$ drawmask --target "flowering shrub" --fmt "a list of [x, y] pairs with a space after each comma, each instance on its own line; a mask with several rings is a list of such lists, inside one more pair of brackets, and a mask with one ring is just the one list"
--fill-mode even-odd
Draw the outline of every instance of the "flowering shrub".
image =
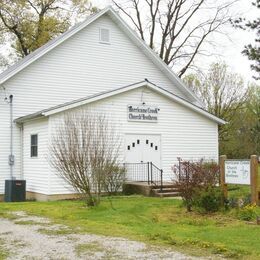
[[248, 205], [247, 205], [239, 209], [238, 210], [238, 218], [242, 220], [248, 221], [252, 220], [256, 218], [256, 205], [254, 204], [250, 204]]
[[215, 188], [219, 182], [219, 166], [214, 162], [206, 162], [202, 159], [196, 162], [188, 161], [184, 161], [179, 158], [179, 164], [173, 166], [173, 171], [175, 175], [175, 183], [180, 193], [185, 205], [186, 205], [187, 211], [191, 211], [192, 207], [198, 205], [203, 208], [207, 211], [215, 211], [216, 205], [212, 208], [209, 204], [213, 202], [215, 203], [219, 203], [219, 199], [215, 198]]

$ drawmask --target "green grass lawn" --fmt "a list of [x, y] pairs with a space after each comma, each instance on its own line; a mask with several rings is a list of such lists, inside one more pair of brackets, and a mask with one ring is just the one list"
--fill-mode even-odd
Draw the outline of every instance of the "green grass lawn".
[[9, 211], [25, 211], [30, 214], [49, 217], [53, 222], [68, 225], [72, 230], [72, 232], [86, 232], [114, 236], [119, 236], [151, 243], [156, 244], [167, 245], [192, 254], [202, 255], [214, 253], [232, 257], [239, 257], [247, 259], [260, 259], [260, 226], [244, 222], [237, 219], [233, 211], [208, 215], [201, 215], [195, 212], [189, 213], [181, 206], [181, 201], [174, 199], [146, 198], [148, 197], [135, 196], [125, 197], [119, 196], [112, 198], [113, 208], [108, 198], [104, 198], [99, 206], [95, 208], [86, 208], [82, 201], [35, 202], [13, 203], [0, 203], [0, 217], [7, 217]]
[[248, 185], [242, 185], [228, 184], [228, 197], [231, 198], [245, 198], [249, 196], [250, 196], [251, 190], [250, 191], [250, 186]]

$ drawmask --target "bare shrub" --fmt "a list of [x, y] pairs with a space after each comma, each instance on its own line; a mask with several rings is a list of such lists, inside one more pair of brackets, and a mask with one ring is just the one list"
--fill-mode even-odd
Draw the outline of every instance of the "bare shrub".
[[216, 187], [219, 182], [219, 166], [214, 162], [206, 162], [202, 159], [196, 162], [182, 160], [178, 157], [179, 163], [173, 166], [173, 171], [175, 174], [175, 183], [180, 193], [185, 205], [186, 205], [187, 211], [191, 211], [193, 206], [196, 204], [196, 200], [198, 199], [198, 195], [212, 190], [212, 188]]
[[110, 195], [114, 195], [121, 191], [122, 191], [123, 185], [123, 184], [125, 181], [125, 174], [126, 170], [124, 167], [112, 166], [108, 166], [105, 171], [102, 180], [102, 184], [105, 191], [107, 193]]
[[118, 156], [120, 147], [120, 140], [119, 136], [114, 129], [111, 123], [104, 114], [92, 113], [88, 111], [79, 111], [74, 113], [69, 113], [65, 115], [57, 127], [56, 132], [52, 139], [52, 143], [50, 149], [50, 163], [60, 177], [61, 177], [77, 191], [86, 201], [88, 206], [96, 206], [100, 201], [100, 196], [102, 191], [106, 190], [109, 185], [110, 180], [107, 176], [113, 176], [115, 179], [117, 174], [115, 170], [122, 171], [118, 160]]

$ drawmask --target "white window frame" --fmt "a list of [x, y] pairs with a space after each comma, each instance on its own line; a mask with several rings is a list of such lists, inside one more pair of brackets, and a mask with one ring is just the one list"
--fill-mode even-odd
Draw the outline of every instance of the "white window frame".
[[[36, 134], [31, 134], [30, 137], [30, 158], [38, 158], [39, 145], [37, 144], [39, 144], [38, 133], [34, 133]], [[33, 136], [37, 136], [36, 142], [37, 140], [36, 144], [32, 144], [32, 138]], [[33, 155], [33, 151], [32, 147], [33, 148], [36, 147], [36, 155]]]
[[[111, 43], [111, 38], [110, 29], [104, 27], [100, 27], [99, 30], [99, 42], [103, 44], [107, 44], [110, 45]], [[108, 30], [109, 36], [109, 41], [102, 41], [102, 36], [101, 38], [102, 30]]]

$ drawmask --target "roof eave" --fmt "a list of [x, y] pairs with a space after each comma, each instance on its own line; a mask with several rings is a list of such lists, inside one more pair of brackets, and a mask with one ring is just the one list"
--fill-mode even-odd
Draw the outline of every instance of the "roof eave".
[[38, 119], [43, 118], [46, 116], [42, 114], [44, 113], [34, 113], [36, 114], [32, 114], [18, 118], [14, 120], [14, 123], [18, 124], [18, 125], [34, 120]]
[[184, 99], [177, 96], [155, 85], [148, 81], [143, 81], [135, 84], [130, 85], [126, 87], [121, 88], [104, 93], [98, 94], [96, 96], [73, 102], [70, 103], [41, 111], [34, 114], [19, 118], [15, 122], [19, 123], [20, 122], [22, 123], [31, 120], [52, 115], [63, 112], [67, 110], [75, 108], [81, 106], [103, 99], [116, 95], [120, 94], [124, 92], [136, 89], [140, 87], [147, 87], [158, 93], [159, 93], [165, 96], [179, 104], [184, 106], [204, 116], [220, 125], [226, 124], [227, 122], [217, 117], [203, 109], [189, 102]]
[[161, 88], [154, 86], [156, 85], [151, 84], [148, 86], [154, 90], [154, 91], [159, 92], [164, 95], [168, 97], [178, 103], [185, 106], [198, 113], [203, 115], [221, 125], [228, 123], [205, 110], [179, 97], [165, 90], [163, 90], [164, 93], [160, 92], [162, 91], [157, 91], [161, 89]]

